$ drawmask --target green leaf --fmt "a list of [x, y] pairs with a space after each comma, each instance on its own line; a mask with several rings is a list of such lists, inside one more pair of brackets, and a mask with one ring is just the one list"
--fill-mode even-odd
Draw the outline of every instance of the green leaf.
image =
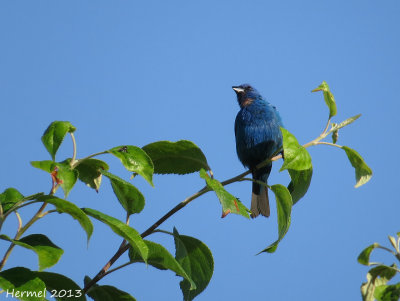
[[[148, 240], [144, 240], [149, 250], [147, 263], [151, 265], [158, 269], [164, 270], [168, 269], [175, 272], [177, 275], [181, 276], [185, 279], [190, 283], [190, 289], [195, 289], [196, 285], [195, 284], [175, 258], [170, 254], [168, 250], [161, 245]], [[131, 262], [144, 262], [142, 258], [138, 252], [134, 249], [130, 247], [129, 256]]]
[[394, 249], [397, 249], [397, 242], [395, 238], [395, 237], [389, 235], [388, 238], [390, 242]]
[[78, 179], [78, 171], [75, 169], [71, 169], [69, 162], [70, 162], [70, 158], [60, 163], [54, 163], [52, 171], [53, 169], [56, 173], [56, 177], [60, 182], [61, 188], [63, 189], [64, 193], [64, 197], [66, 198]]
[[[99, 285], [95, 284], [88, 290], [87, 294], [95, 301], [136, 301], [136, 299], [129, 294], [114, 287], [109, 285]], [[85, 285], [91, 280], [87, 275], [85, 278]]]
[[[46, 286], [44, 282], [39, 278], [36, 272], [33, 272], [26, 268], [22, 267], [16, 267], [0, 272], [0, 287], [4, 290], [3, 295], [9, 293], [13, 293], [14, 297], [20, 300], [33, 301], [40, 301], [45, 300], [46, 292]], [[7, 296], [11, 298], [11, 294]]]
[[110, 227], [113, 232], [127, 240], [130, 245], [139, 253], [145, 262], [147, 262], [148, 255], [149, 251], [147, 245], [143, 240], [141, 236], [136, 230], [117, 219], [96, 210], [88, 208], [83, 208], [84, 212], [85, 212], [92, 217], [104, 223]]
[[45, 147], [51, 156], [53, 161], [55, 161], [55, 157], [56, 153], [64, 138], [67, 133], [73, 133], [76, 129], [70, 122], [64, 121], [53, 121], [45, 131], [41, 139]]
[[311, 167], [310, 169], [298, 171], [297, 170], [289, 169], [288, 171], [290, 175], [291, 179], [291, 181], [288, 186], [288, 189], [292, 197], [292, 199], [293, 205], [297, 203], [306, 193], [307, 192], [311, 182], [313, 172], [313, 168]]
[[271, 185], [271, 190], [274, 192], [276, 200], [277, 205], [278, 225], [278, 239], [273, 243], [269, 246], [259, 253], [266, 252], [271, 253], [275, 252], [279, 243], [283, 238], [286, 234], [289, 228], [291, 220], [292, 198], [287, 188], [281, 184]]
[[176, 142], [164, 141], [160, 141], [149, 144], [143, 147], [143, 149], [150, 157], [154, 164], [154, 172], [158, 174], [187, 174], [199, 171], [203, 168], [209, 171], [210, 167], [209, 167], [205, 156], [199, 147], [190, 141], [185, 140], [181, 140]]
[[176, 252], [175, 258], [194, 282], [196, 286], [196, 289], [191, 289], [192, 287], [191, 283], [186, 279], [180, 282], [180, 287], [182, 291], [185, 301], [193, 300], [198, 295], [207, 287], [212, 277], [214, 268], [214, 263], [212, 254], [208, 247], [204, 243], [197, 239], [189, 236], [180, 235], [174, 227], [174, 236]]
[[400, 298], [400, 283], [398, 283], [394, 285], [382, 285], [378, 286], [375, 288], [374, 297], [375, 297], [377, 301], [398, 301]]
[[315, 89], [311, 92], [323, 91], [323, 94], [325, 102], [329, 109], [329, 119], [337, 114], [337, 109], [335, 100], [333, 95], [330, 91], [328, 84], [324, 81]]
[[220, 182], [214, 179], [211, 179], [205, 170], [201, 168], [200, 173], [200, 177], [206, 181], [208, 187], [213, 190], [216, 194], [222, 206], [222, 217], [225, 217], [228, 213], [233, 213], [241, 215], [249, 219], [248, 209], [236, 198], [228, 192], [225, 189]]
[[369, 181], [371, 179], [372, 175], [372, 171], [370, 168], [364, 161], [360, 154], [356, 151], [346, 146], [342, 146], [342, 149], [344, 149], [352, 166], [355, 168], [356, 182], [355, 188], [356, 187], [357, 188], [363, 185]]
[[0, 203], [2, 207], [3, 213], [4, 214], [9, 210], [16, 204], [20, 202], [24, 199], [24, 197], [17, 189], [13, 188], [6, 188], [0, 195]]
[[86, 298], [81, 289], [74, 281], [67, 277], [63, 275], [55, 273], [45, 272], [36, 272], [36, 275], [45, 283], [47, 291], [48, 291], [52, 294], [56, 290], [58, 296], [54, 299], [61, 301], [68, 301], [72, 300], [81, 301], [85, 301]]
[[294, 135], [285, 129], [281, 127], [281, 131], [283, 136], [283, 144], [284, 158], [284, 162], [280, 170], [281, 171], [287, 169], [291, 169], [299, 171], [302, 170], [307, 170], [312, 168], [311, 157], [308, 152], [304, 147], [300, 145]]
[[385, 285], [391, 279], [395, 276], [396, 272], [396, 265], [393, 264], [392, 266], [379, 265], [369, 270], [367, 274], [367, 282], [363, 283], [361, 287], [361, 292], [363, 301], [375, 301], [374, 297], [375, 289], [380, 286]]
[[152, 180], [154, 169], [153, 163], [152, 161], [145, 151], [138, 147], [129, 145], [127, 146], [121, 146], [113, 148], [107, 151], [119, 158], [126, 169], [132, 172], [136, 173], [140, 175], [145, 179], [154, 187]]
[[6, 240], [12, 242], [17, 245], [33, 251], [37, 254], [39, 262], [39, 270], [43, 270], [50, 267], [54, 265], [58, 262], [62, 255], [64, 251], [60, 248], [51, 242], [45, 235], [39, 234], [32, 234], [17, 240], [12, 239], [5, 235], [0, 235], [0, 239]]
[[376, 248], [380, 247], [381, 246], [377, 243], [374, 243], [366, 248], [359, 254], [358, 259], [357, 259], [360, 264], [368, 266], [372, 264], [376, 264], [375, 262], [371, 262], [369, 261], [371, 252]]
[[134, 213], [138, 213], [142, 211], [144, 207], [145, 203], [144, 195], [139, 191], [136, 187], [120, 178], [106, 171], [101, 171], [105, 176], [109, 178], [114, 192], [118, 199], [120, 203], [127, 212], [130, 215]]
[[31, 161], [31, 165], [36, 168], [41, 169], [51, 174], [53, 178], [56, 182], [60, 184], [61, 188], [63, 189], [65, 198], [66, 198], [78, 179], [78, 171], [75, 169], [71, 169], [70, 164], [71, 159], [67, 159], [62, 162], [58, 163], [51, 161], [46, 160], [44, 161]]
[[97, 193], [101, 185], [102, 177], [102, 171], [110, 169], [107, 163], [101, 160], [95, 159], [85, 159], [74, 168], [79, 172], [78, 176], [79, 180], [85, 183], [89, 187], [95, 189]]
[[335, 144], [336, 144], [339, 136], [338, 131], [339, 130], [334, 130], [332, 133], [332, 143]]
[[30, 164], [34, 167], [45, 171], [49, 173], [50, 173], [54, 170], [51, 168], [54, 168], [54, 162], [50, 160], [46, 160], [42, 161], [31, 161]]
[[88, 242], [93, 231], [93, 226], [90, 220], [84, 212], [78, 207], [74, 204], [68, 201], [56, 197], [51, 195], [45, 195], [37, 198], [38, 201], [43, 202], [49, 203], [55, 206], [58, 212], [62, 213], [66, 213], [68, 214], [79, 222], [81, 226], [87, 234], [87, 240]]
[[335, 124], [331, 127], [337, 130], [352, 123], [360, 117], [361, 117], [361, 114], [357, 114], [359, 115], [356, 115], [347, 119], [342, 122], [338, 124]]

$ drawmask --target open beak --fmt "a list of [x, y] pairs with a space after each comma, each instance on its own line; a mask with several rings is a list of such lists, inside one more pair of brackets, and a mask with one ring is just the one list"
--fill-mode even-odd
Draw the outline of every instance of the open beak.
[[232, 86], [232, 88], [237, 94], [245, 92], [244, 91], [244, 89], [238, 86]]

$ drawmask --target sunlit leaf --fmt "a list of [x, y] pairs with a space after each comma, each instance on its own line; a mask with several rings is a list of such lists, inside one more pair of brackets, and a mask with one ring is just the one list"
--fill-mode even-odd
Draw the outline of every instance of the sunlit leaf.
[[34, 167], [45, 171], [49, 173], [51, 173], [54, 162], [50, 160], [45, 160], [43, 161], [31, 161], [30, 164]]
[[130, 245], [137, 251], [145, 262], [147, 262], [148, 255], [149, 251], [147, 245], [143, 240], [140, 234], [134, 229], [126, 224], [115, 218], [93, 209], [89, 208], [83, 208], [84, 212], [90, 216], [108, 225], [113, 232], [127, 240]]
[[90, 220], [84, 212], [78, 207], [74, 204], [68, 201], [56, 197], [51, 195], [45, 195], [38, 198], [37, 201], [49, 203], [55, 206], [58, 212], [62, 213], [66, 213], [68, 214], [79, 222], [81, 226], [87, 234], [87, 240], [89, 241], [91, 235], [93, 231], [93, 226]]
[[196, 172], [203, 168], [209, 171], [209, 167], [206, 158], [200, 148], [191, 141], [181, 140], [176, 142], [164, 141], [160, 141], [149, 144], [143, 147], [143, 149], [151, 158], [154, 164], [154, 172], [158, 174], [184, 174]]
[[31, 165], [36, 168], [43, 170], [51, 174], [55, 181], [60, 185], [64, 192], [64, 196], [67, 197], [69, 193], [75, 184], [78, 178], [78, 171], [75, 169], [71, 169], [70, 164], [71, 158], [59, 163], [47, 160], [43, 161], [31, 161]]
[[400, 298], [400, 283], [398, 283], [394, 285], [382, 285], [378, 286], [375, 288], [374, 297], [375, 297], [377, 301], [398, 301]]
[[397, 242], [395, 238], [395, 237], [389, 235], [388, 238], [390, 242], [393, 247], [393, 248], [397, 249]]
[[386, 285], [388, 281], [394, 277], [396, 273], [396, 265], [388, 266], [383, 265], [379, 265], [369, 270], [367, 274], [367, 282], [363, 283], [361, 287], [361, 292], [363, 301], [374, 301], [375, 290], [380, 286]]
[[322, 91], [323, 93], [324, 98], [325, 102], [329, 109], [329, 119], [337, 114], [337, 110], [336, 103], [334, 97], [329, 88], [328, 84], [324, 81], [315, 89], [311, 91], [313, 92]]
[[102, 175], [101, 171], [110, 169], [107, 163], [101, 160], [95, 159], [86, 159], [81, 162], [77, 165], [75, 169], [78, 170], [79, 174], [78, 176], [80, 181], [84, 182], [88, 186], [98, 191], [101, 185]]
[[248, 209], [236, 198], [228, 192], [225, 189], [220, 182], [216, 180], [211, 178], [203, 168], [200, 172], [200, 177], [206, 181], [208, 187], [213, 190], [216, 194], [222, 206], [222, 217], [225, 217], [228, 213], [233, 213], [241, 215], [249, 219]]
[[119, 158], [126, 169], [132, 172], [136, 173], [140, 175], [145, 179], [153, 186], [152, 180], [154, 169], [153, 163], [147, 153], [140, 148], [135, 146], [128, 145], [126, 146], [120, 146], [112, 148], [108, 152]]
[[0, 239], [7, 240], [17, 245], [22, 247], [33, 251], [37, 254], [39, 262], [39, 270], [43, 270], [50, 267], [54, 265], [58, 262], [62, 255], [64, 251], [60, 248], [51, 242], [45, 235], [39, 234], [32, 234], [17, 240], [12, 239], [5, 235], [0, 235]]
[[[175, 258], [170, 254], [168, 250], [161, 245], [151, 241], [144, 240], [149, 250], [147, 263], [159, 269], [164, 270], [168, 269], [175, 272], [177, 275], [181, 276], [189, 282], [191, 286], [191, 289], [195, 289], [196, 285], [195, 284]], [[131, 262], [144, 262], [140, 254], [134, 249], [130, 248], [129, 257]]]
[[272, 253], [276, 250], [279, 243], [283, 238], [286, 234], [289, 228], [291, 220], [292, 200], [291, 196], [287, 188], [281, 184], [271, 185], [271, 190], [274, 192], [276, 200], [277, 205], [278, 225], [278, 239], [273, 243], [259, 253], [265, 252]]
[[175, 258], [180, 264], [195, 284], [196, 288], [194, 290], [191, 283], [186, 279], [180, 282], [180, 285], [185, 301], [189, 301], [194, 299], [198, 295], [207, 287], [212, 277], [214, 268], [214, 263], [212, 254], [208, 247], [204, 243], [197, 239], [189, 236], [180, 235], [174, 227], [174, 233], [176, 253]]
[[356, 115], [347, 119], [342, 122], [338, 124], [335, 124], [334, 128], [337, 129], [343, 128], [343, 127], [348, 125], [352, 123], [360, 117], [361, 117], [361, 114], [357, 114], [359, 115]]
[[2, 207], [3, 215], [15, 205], [20, 202], [24, 199], [24, 197], [17, 189], [13, 188], [6, 188], [0, 195], [0, 203]]
[[306, 193], [310, 185], [312, 177], [313, 171], [312, 166], [310, 169], [298, 171], [297, 170], [289, 169], [288, 171], [290, 175], [291, 179], [291, 181], [288, 186], [288, 189], [292, 197], [292, 199], [293, 205], [297, 203]]
[[145, 203], [144, 197], [140, 191], [134, 186], [128, 182], [106, 171], [101, 171], [105, 176], [109, 178], [114, 192], [118, 199], [120, 203], [127, 212], [129, 214], [138, 213], [142, 211], [144, 207]]
[[66, 198], [78, 179], [78, 171], [75, 169], [71, 169], [69, 162], [70, 162], [70, 158], [60, 163], [54, 163], [52, 170], [55, 171], [56, 176], [59, 181], [60, 185], [64, 192], [64, 197]]
[[308, 170], [312, 168], [311, 157], [308, 152], [304, 147], [300, 145], [294, 135], [285, 129], [281, 127], [281, 131], [283, 136], [283, 144], [284, 158], [284, 162], [280, 170], [281, 171], [287, 169], [298, 170], [296, 171], [304, 170]]
[[359, 254], [358, 258], [358, 262], [361, 264], [368, 266], [372, 264], [377, 264], [374, 262], [370, 262], [370, 256], [373, 250], [379, 247], [380, 246], [378, 243], [374, 243], [366, 248]]
[[56, 153], [60, 146], [65, 136], [68, 132], [71, 133], [75, 131], [76, 129], [70, 122], [66, 121], [53, 121], [45, 131], [41, 139], [45, 147], [51, 156], [53, 161], [55, 161], [55, 157]]
[[342, 146], [342, 149], [344, 149], [352, 166], [355, 168], [356, 182], [355, 188], [356, 187], [357, 188], [363, 185], [369, 181], [371, 179], [372, 175], [372, 171], [368, 165], [365, 162], [359, 153], [353, 149], [350, 148], [346, 146]]

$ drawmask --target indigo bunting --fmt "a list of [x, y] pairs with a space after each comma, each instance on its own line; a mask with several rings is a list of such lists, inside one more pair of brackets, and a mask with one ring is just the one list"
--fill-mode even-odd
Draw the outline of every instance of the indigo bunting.
[[[238, 102], [240, 107], [240, 110], [236, 117], [235, 122], [236, 149], [238, 157], [242, 164], [251, 170], [253, 179], [267, 183], [268, 178], [273, 164], [271, 163], [259, 169], [255, 169], [258, 164], [268, 159], [282, 147], [282, 134], [279, 128], [283, 126], [280, 116], [275, 107], [268, 102], [260, 95], [258, 91], [248, 84], [232, 87], [236, 93]], [[268, 193], [267, 187], [253, 182], [252, 186], [251, 217], [254, 218], [260, 214], [267, 217], [270, 215], [270, 211]]]

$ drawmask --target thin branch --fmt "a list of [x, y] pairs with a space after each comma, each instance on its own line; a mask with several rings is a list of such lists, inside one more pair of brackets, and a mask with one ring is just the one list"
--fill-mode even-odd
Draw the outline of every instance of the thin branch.
[[[43, 203], [42, 205], [37, 212], [27, 223], [27, 224], [18, 230], [16, 236], [15, 234], [14, 240], [18, 240], [31, 225], [38, 219], [40, 215], [46, 207], [47, 203]], [[15, 244], [13, 243], [11, 243], [4, 256], [1, 262], [0, 263], [0, 270], [2, 270], [12, 251], [15, 246]]]
[[265, 187], [270, 188], [270, 186], [264, 182], [259, 180], [257, 180], [250, 178], [243, 178], [239, 180], [237, 180], [241, 182], [242, 181], [248, 181], [259, 184], [260, 185]]
[[135, 262], [128, 262], [126, 263], [121, 265], [115, 268], [111, 269], [104, 274], [104, 276], [109, 275], [109, 274], [118, 270], [131, 264]]
[[168, 234], [173, 236], [174, 234], [171, 232], [159, 229], [156, 229], [152, 232], [154, 233], [158, 232], [156, 233], [161, 233]]
[[21, 229], [22, 227], [22, 220], [20, 214], [16, 211], [15, 210], [15, 214], [17, 218], [18, 222], [17, 234]]
[[73, 167], [76, 160], [77, 149], [75, 137], [73, 133], [71, 132], [70, 131], [71, 140], [72, 138], [73, 150], [73, 154], [70, 164], [71, 167]]
[[333, 144], [333, 143], [318, 141], [320, 142], [315, 143], [318, 145], [327, 145], [336, 147], [341, 148], [343, 147], [337, 144]]
[[39, 218], [42, 218], [48, 214], [58, 212], [58, 210], [54, 209], [53, 210], [49, 210], [39, 215]]
[[[34, 200], [33, 201], [25, 203], [20, 206], [12, 206], [14, 207], [9, 210], [9, 212], [8, 210], [4, 216], [6, 217], [10, 214], [16, 209], [18, 209], [18, 210], [26, 206], [36, 203], [40, 202], [42, 201]], [[23, 202], [18, 203], [20, 204]]]
[[129, 225], [130, 219], [130, 215], [131, 214], [127, 213], [126, 218], [126, 224]]
[[384, 250], [394, 255], [395, 257], [396, 255], [396, 253], [392, 250], [386, 247], [382, 246], [381, 247], [380, 245], [376, 247]]
[[70, 167], [75, 168], [79, 165], [79, 164], [86, 160], [94, 157], [97, 156], [104, 154], [106, 154], [109, 152], [107, 151], [103, 151], [101, 152], [100, 152], [93, 154], [81, 159], [75, 161], [73, 165]]
[[[142, 239], [143, 238], [149, 235], [165, 221], [174, 214], [183, 208], [192, 201], [197, 198], [211, 190], [206, 186], [197, 192], [190, 196], [180, 203], [173, 208], [163, 216], [156, 222], [141, 234]], [[129, 245], [127, 244], [124, 246], [121, 245], [117, 252], [114, 255], [99, 272], [91, 281], [87, 283], [83, 290], [84, 293], [94, 284], [96, 283], [106, 275], [108, 270], [115, 261], [123, 254], [129, 249]], [[220, 183], [224, 186], [238, 181], [252, 172], [249, 170], [245, 172]], [[271, 161], [275, 161], [283, 157], [281, 155], [277, 155], [271, 159], [261, 163], [256, 167], [257, 169], [262, 167], [266, 165]]]
[[[142, 239], [143, 238], [149, 235], [158, 227], [172, 215], [177, 212], [188, 204], [193, 200], [211, 190], [206, 186], [200, 190], [177, 205], [168, 212], [156, 222], [141, 234]], [[92, 280], [85, 285], [83, 292], [86, 293], [90, 287], [104, 277], [111, 266], [117, 259], [129, 249], [129, 244], [121, 245], [117, 252], [114, 255], [99, 272]]]
[[330, 124], [331, 118], [328, 119], [328, 120], [325, 128], [320, 136], [321, 136], [325, 135], [328, 129]]

